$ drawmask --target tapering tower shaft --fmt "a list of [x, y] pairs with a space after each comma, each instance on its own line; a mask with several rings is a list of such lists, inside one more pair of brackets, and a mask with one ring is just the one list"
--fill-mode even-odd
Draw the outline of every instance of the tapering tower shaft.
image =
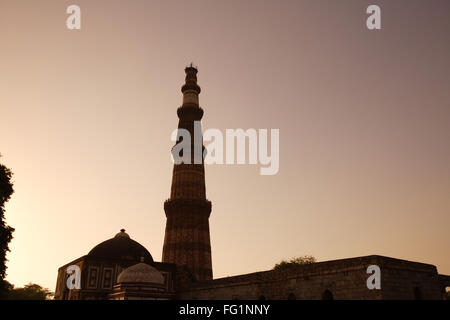
[[[177, 130], [184, 129], [190, 133], [191, 139], [191, 163], [174, 164], [170, 199], [164, 203], [164, 209], [167, 218], [162, 261], [182, 265], [186, 265], [197, 280], [207, 280], [212, 279], [212, 267], [209, 224], [209, 218], [211, 210], [211, 202], [206, 199], [205, 184], [205, 177], [203, 155], [199, 160], [194, 162], [195, 149], [204, 150], [202, 139], [195, 138], [195, 134], [201, 135], [200, 122], [203, 116], [203, 111], [200, 107], [198, 96], [201, 90], [197, 83], [197, 69], [191, 65], [185, 69], [186, 76], [185, 83], [182, 87], [183, 99], [182, 105], [177, 111], [179, 121]], [[182, 141], [178, 139], [177, 144]]]

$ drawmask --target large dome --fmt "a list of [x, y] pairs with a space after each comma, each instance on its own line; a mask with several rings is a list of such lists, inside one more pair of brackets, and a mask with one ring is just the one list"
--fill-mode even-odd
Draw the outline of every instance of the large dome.
[[152, 263], [153, 259], [151, 255], [147, 249], [137, 242], [131, 239], [129, 235], [128, 235], [123, 228], [115, 237], [105, 241], [99, 244], [92, 249], [88, 254], [89, 256], [103, 258], [124, 259], [129, 260], [140, 261], [143, 259], [147, 263]]

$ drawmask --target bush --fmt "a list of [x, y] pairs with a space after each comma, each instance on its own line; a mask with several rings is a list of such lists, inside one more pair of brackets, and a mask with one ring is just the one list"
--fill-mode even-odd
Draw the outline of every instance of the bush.
[[317, 262], [315, 257], [306, 255], [299, 257], [293, 258], [288, 261], [287, 260], [283, 260], [279, 263], [276, 264], [273, 268], [273, 270], [279, 270], [289, 268], [296, 266], [310, 264]]
[[21, 288], [13, 288], [9, 292], [7, 299], [10, 300], [45, 300], [53, 298], [53, 293], [48, 289], [44, 288], [37, 284], [30, 283]]

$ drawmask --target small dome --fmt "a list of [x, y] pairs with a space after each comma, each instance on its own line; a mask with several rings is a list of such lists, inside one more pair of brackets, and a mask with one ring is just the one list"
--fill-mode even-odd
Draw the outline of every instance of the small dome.
[[88, 254], [90, 256], [102, 258], [124, 259], [128, 260], [141, 261], [141, 257], [146, 263], [152, 263], [153, 259], [151, 255], [147, 249], [137, 242], [131, 239], [129, 235], [128, 235], [123, 228], [120, 232], [115, 235], [115, 237], [105, 241], [99, 244], [92, 249]]
[[145, 263], [142, 262], [125, 269], [121, 272], [118, 277], [117, 282], [121, 284], [132, 283], [149, 284], [164, 285], [164, 278], [162, 274], [155, 268]]

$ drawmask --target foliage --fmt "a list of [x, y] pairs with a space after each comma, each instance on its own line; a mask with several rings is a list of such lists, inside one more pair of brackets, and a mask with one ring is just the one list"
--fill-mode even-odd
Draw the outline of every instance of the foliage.
[[280, 270], [293, 267], [296, 266], [310, 264], [317, 262], [315, 257], [307, 255], [299, 257], [293, 258], [287, 261], [288, 260], [283, 260], [279, 263], [276, 264], [273, 268], [273, 270]]
[[6, 299], [11, 300], [44, 300], [52, 298], [54, 294], [48, 289], [41, 286], [37, 284], [30, 283], [20, 288], [13, 288], [10, 290]]
[[9, 243], [13, 238], [12, 234], [15, 229], [7, 225], [4, 219], [5, 209], [5, 204], [10, 198], [14, 191], [13, 188], [13, 184], [11, 181], [12, 175], [12, 171], [4, 165], [0, 164], [0, 296], [8, 291], [10, 284], [5, 281], [4, 279], [6, 275], [6, 255], [9, 250]]
[[0, 300], [2, 300], [7, 299], [10, 292], [13, 288], [13, 285], [8, 282], [9, 281], [4, 280], [0, 280]]

